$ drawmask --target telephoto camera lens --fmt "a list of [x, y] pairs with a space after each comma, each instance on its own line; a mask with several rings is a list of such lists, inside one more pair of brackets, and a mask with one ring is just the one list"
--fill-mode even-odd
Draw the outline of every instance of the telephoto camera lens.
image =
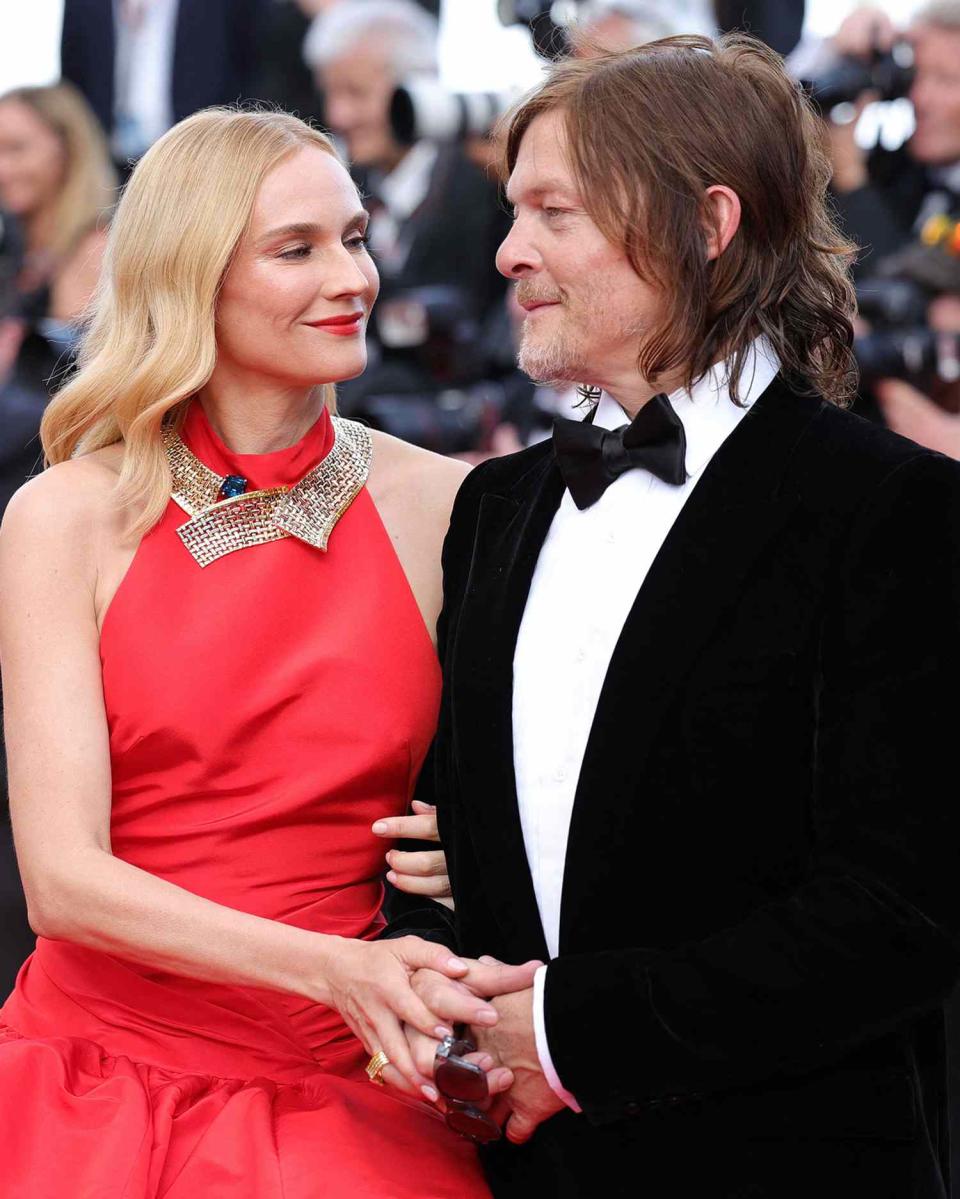
[[450, 93], [436, 80], [424, 76], [407, 80], [394, 91], [390, 106], [390, 122], [394, 136], [401, 145], [412, 145], [421, 140], [451, 141], [489, 134], [499, 118], [515, 100], [517, 93]]

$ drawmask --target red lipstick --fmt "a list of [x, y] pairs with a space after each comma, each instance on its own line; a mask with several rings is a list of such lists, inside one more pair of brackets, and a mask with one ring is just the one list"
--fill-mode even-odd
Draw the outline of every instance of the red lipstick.
[[322, 329], [337, 336], [351, 336], [359, 332], [362, 327], [364, 316], [362, 311], [330, 317], [322, 320], [305, 323], [314, 328]]

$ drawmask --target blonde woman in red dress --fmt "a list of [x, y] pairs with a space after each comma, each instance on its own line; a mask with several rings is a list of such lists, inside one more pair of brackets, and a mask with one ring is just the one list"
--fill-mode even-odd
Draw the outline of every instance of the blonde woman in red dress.
[[[334, 416], [332, 384], [364, 369], [364, 327], [378, 289], [357, 193], [326, 138], [286, 114], [209, 111], [188, 119], [159, 141], [136, 168], [111, 230], [105, 275], [77, 375], [48, 408], [42, 434], [50, 468], [13, 498], [0, 535], [0, 631], [14, 830], [37, 947], [0, 1014], [0, 1156], [4, 1196], [34, 1199], [282, 1199], [486, 1196], [472, 1146], [448, 1130], [407, 1050], [401, 1022], [438, 1036], [455, 1021], [493, 1023], [496, 1014], [464, 986], [450, 986], [437, 1012], [419, 1002], [408, 981], [417, 968], [433, 968], [488, 995], [511, 981], [478, 963], [458, 963], [442, 945], [403, 932], [438, 928], [438, 909], [411, 913], [390, 929], [381, 914], [383, 847], [371, 824], [405, 813], [435, 725], [441, 679], [431, 638], [440, 602], [439, 550], [462, 467]], [[416, 1097], [371, 1087], [364, 1065], [382, 1050]], [[533, 969], [516, 969], [516, 988], [528, 986]], [[493, 1089], [510, 1080], [492, 1070]]]

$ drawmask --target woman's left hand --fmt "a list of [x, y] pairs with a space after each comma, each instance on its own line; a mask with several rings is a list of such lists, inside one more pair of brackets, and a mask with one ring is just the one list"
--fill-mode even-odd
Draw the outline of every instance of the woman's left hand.
[[[454, 907], [444, 851], [438, 850], [410, 852], [392, 849], [385, 855], [389, 868], [387, 878], [394, 887], [409, 894], [423, 895], [434, 899], [451, 909]], [[415, 800], [413, 804], [414, 815], [377, 820], [371, 828], [376, 835], [389, 840], [412, 839], [439, 843], [435, 806]]]

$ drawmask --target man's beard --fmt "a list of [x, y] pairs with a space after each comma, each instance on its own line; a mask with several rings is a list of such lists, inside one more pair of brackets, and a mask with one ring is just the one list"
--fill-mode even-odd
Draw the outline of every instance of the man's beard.
[[568, 327], [575, 323], [566, 319], [567, 310], [558, 306], [554, 311], [560, 319], [553, 318], [557, 327], [549, 337], [532, 334], [530, 317], [524, 322], [522, 338], [518, 353], [518, 364], [521, 370], [538, 383], [555, 386], [582, 380], [585, 363], [582, 345], [578, 329]]
[[644, 325], [635, 319], [624, 321], [622, 315], [611, 312], [598, 289], [579, 306], [585, 315], [570, 310], [565, 299], [554, 311], [555, 317], [546, 316], [538, 319], [554, 320], [555, 326], [550, 334], [534, 333], [530, 317], [524, 324], [517, 360], [521, 370], [537, 383], [558, 387], [574, 383], [588, 383], [593, 381], [590, 372], [597, 367], [595, 343], [600, 333], [603, 344], [617, 346], [628, 340], [638, 344]]

